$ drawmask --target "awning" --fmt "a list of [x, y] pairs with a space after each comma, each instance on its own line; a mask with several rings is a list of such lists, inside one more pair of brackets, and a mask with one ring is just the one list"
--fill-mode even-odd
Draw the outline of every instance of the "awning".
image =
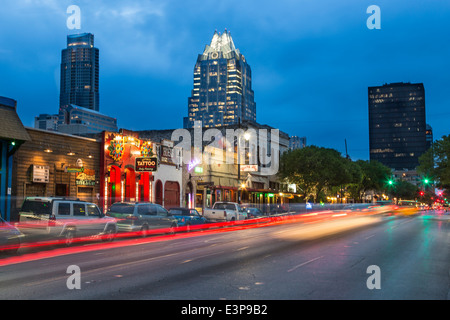
[[261, 176], [250, 174], [247, 177], [247, 181], [262, 183], [267, 183], [269, 182], [268, 177], [264, 176]]

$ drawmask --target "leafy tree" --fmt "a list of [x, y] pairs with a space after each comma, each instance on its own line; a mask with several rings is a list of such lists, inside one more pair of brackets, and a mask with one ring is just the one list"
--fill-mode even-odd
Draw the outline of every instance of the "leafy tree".
[[279, 175], [282, 178], [287, 179], [290, 183], [294, 183], [303, 191], [304, 199], [312, 198], [316, 202], [320, 200], [324, 197], [324, 191], [328, 188], [347, 184], [357, 180], [358, 174], [358, 169], [352, 165], [351, 161], [342, 157], [342, 156], [337, 150], [314, 146], [308, 146], [304, 148], [292, 150], [285, 153], [281, 156]]
[[417, 186], [406, 181], [398, 180], [393, 185], [389, 188], [388, 193], [391, 197], [395, 197], [399, 199], [408, 200], [412, 200], [418, 198], [419, 193], [419, 189]]
[[418, 173], [424, 176], [426, 176], [435, 181], [437, 187], [445, 189], [450, 189], [450, 136], [447, 135], [438, 140], [433, 143], [432, 147], [419, 158], [419, 165], [417, 169]]
[[359, 192], [362, 193], [370, 190], [381, 191], [386, 188], [386, 182], [389, 178], [391, 174], [391, 169], [387, 167], [379, 162], [374, 160], [367, 161], [359, 160], [355, 163], [360, 167], [361, 173], [361, 179], [359, 183]]

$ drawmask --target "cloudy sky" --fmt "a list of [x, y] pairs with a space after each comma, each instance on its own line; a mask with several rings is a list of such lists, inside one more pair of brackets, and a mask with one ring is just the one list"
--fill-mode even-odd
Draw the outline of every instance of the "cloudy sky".
[[[226, 29], [230, 31], [235, 44], [245, 56], [252, 69], [258, 122], [275, 127], [291, 135], [307, 136], [307, 143], [336, 149], [345, 153], [345, 138], [351, 159], [368, 159], [368, 87], [395, 82], [421, 82], [425, 85], [427, 122], [433, 127], [435, 140], [450, 133], [450, 1], [446, 0], [411, 1], [389, 0], [354, 0], [350, 1], [320, 0], [183, 0], [0, 0], [0, 95], [18, 100], [18, 112], [25, 126], [34, 126], [34, 116], [43, 113], [57, 113], [59, 100], [59, 74], [61, 51], [65, 47], [67, 34], [90, 32], [95, 35], [95, 45], [100, 51], [100, 112], [117, 118], [119, 127], [133, 130], [182, 128], [182, 118], [187, 115], [187, 100], [191, 93], [193, 82], [193, 69], [198, 55], [210, 41], [215, 30], [222, 32]], [[81, 8], [81, 30], [67, 29], [67, 9], [72, 4]], [[370, 15], [366, 11], [371, 4], [381, 8], [381, 29], [368, 30], [366, 22]]]

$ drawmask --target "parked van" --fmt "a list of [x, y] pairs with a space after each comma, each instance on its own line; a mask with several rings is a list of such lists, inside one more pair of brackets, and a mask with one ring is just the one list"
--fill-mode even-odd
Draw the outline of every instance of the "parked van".
[[66, 245], [71, 245], [76, 237], [81, 237], [100, 236], [104, 240], [112, 240], [117, 232], [117, 224], [115, 219], [104, 215], [100, 210], [96, 204], [88, 202], [55, 197], [27, 197], [25, 200], [19, 213], [19, 222], [18, 229], [26, 236], [33, 240], [52, 239], [64, 239]]

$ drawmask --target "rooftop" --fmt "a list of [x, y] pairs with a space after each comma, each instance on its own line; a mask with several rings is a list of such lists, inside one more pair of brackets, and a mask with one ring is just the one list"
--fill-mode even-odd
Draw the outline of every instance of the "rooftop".
[[222, 34], [216, 30], [211, 41], [210, 45], [206, 45], [205, 49], [202, 56], [207, 56], [211, 53], [215, 52], [219, 53], [220, 51], [224, 56], [228, 55], [232, 52], [235, 52], [237, 57], [241, 56], [238, 48], [237, 50], [232, 39], [230, 32], [225, 29], [225, 30]]

